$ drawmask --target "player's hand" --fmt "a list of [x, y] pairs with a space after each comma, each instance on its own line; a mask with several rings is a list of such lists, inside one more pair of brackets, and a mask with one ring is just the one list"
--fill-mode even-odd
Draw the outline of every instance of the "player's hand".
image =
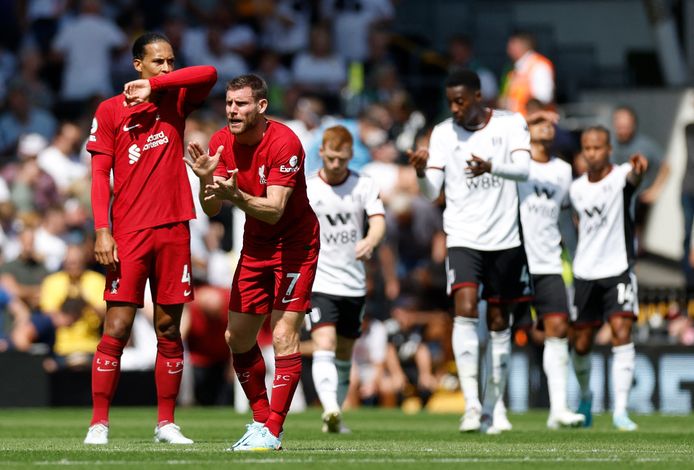
[[640, 153], [636, 153], [630, 157], [630, 162], [632, 166], [634, 175], [639, 176], [643, 175], [646, 171], [648, 167], [648, 160], [644, 155]]
[[355, 248], [355, 255], [357, 260], [365, 261], [371, 259], [373, 254], [374, 246], [370, 241], [365, 238], [357, 241]]
[[188, 155], [183, 158], [185, 162], [199, 178], [203, 179], [204, 178], [211, 177], [218, 165], [224, 146], [219, 146], [215, 154], [210, 156], [208, 152], [203, 150], [202, 146], [196, 142], [193, 141], [188, 144]]
[[237, 171], [236, 169], [231, 172], [230, 176], [227, 180], [217, 181], [211, 184], [206, 185], [204, 192], [205, 195], [204, 200], [206, 201], [215, 199], [220, 200], [228, 200], [234, 202], [239, 196], [237, 181]]
[[106, 267], [110, 271], [115, 271], [116, 267], [119, 262], [117, 247], [116, 243], [108, 228], [101, 228], [96, 231], [96, 237], [94, 251], [96, 261], [101, 265]]
[[546, 121], [556, 125], [559, 121], [559, 114], [553, 111], [549, 110], [539, 110], [530, 114], [526, 117], [526, 121], [528, 125], [532, 125], [537, 123]]
[[151, 85], [148, 79], [139, 79], [127, 83], [124, 85], [125, 105], [129, 107], [134, 106], [147, 100], [151, 94]]
[[428, 149], [421, 147], [414, 151], [410, 150], [407, 151], [408, 161], [415, 169], [418, 177], [423, 177], [425, 173], [426, 168], [429, 156]]
[[481, 175], [485, 173], [491, 172], [491, 163], [482, 159], [479, 157], [472, 154], [470, 160], [467, 160], [468, 165], [465, 170], [466, 174], [471, 177], [476, 177]]

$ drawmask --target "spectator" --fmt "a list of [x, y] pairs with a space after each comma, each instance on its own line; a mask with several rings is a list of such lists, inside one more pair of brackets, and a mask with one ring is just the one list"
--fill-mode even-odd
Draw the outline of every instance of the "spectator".
[[82, 0], [80, 13], [74, 20], [64, 24], [54, 39], [52, 45], [54, 53], [64, 61], [64, 67], [60, 98], [74, 106], [71, 112], [81, 113], [80, 105], [94, 96], [108, 96], [112, 94], [110, 75], [111, 54], [114, 50], [125, 49], [127, 42], [125, 34], [110, 20], [101, 15], [101, 0]]
[[0, 115], [0, 156], [7, 156], [12, 153], [22, 135], [36, 133], [46, 140], [52, 139], [56, 129], [56, 120], [50, 113], [33, 105], [30, 100], [30, 91], [26, 85], [20, 82], [12, 85], [8, 93], [7, 110]]
[[86, 255], [81, 245], [69, 245], [66, 250], [62, 270], [46, 277], [41, 284], [40, 301], [41, 310], [51, 318], [56, 331], [56, 340], [54, 351], [58, 357], [59, 365], [79, 367], [90, 367], [92, 357], [100, 338], [101, 321], [105, 313], [106, 305], [102, 297], [103, 287], [105, 279], [102, 274], [92, 271], [86, 270]]
[[184, 54], [188, 65], [212, 65], [218, 70], [218, 79], [211, 92], [216, 95], [223, 95], [226, 82], [237, 75], [247, 73], [248, 67], [243, 57], [229, 48], [223, 42], [223, 36], [224, 32], [219, 23], [215, 22], [209, 26], [189, 31], [184, 42]]
[[14, 260], [0, 266], [0, 287], [5, 294], [9, 312], [13, 318], [13, 326], [10, 336], [11, 340], [9, 347], [22, 351], [27, 351], [36, 343], [47, 344], [51, 349], [55, 340], [55, 332], [50, 318], [44, 315], [39, 311], [40, 287], [44, 279], [48, 274], [34, 248], [35, 230], [26, 225], [19, 235], [21, 247], [20, 255]]
[[44, 265], [49, 272], [54, 272], [58, 270], [61, 264], [66, 257], [67, 245], [64, 239], [66, 234], [66, 223], [64, 210], [61, 206], [57, 206], [50, 207], [44, 212], [40, 227], [36, 231], [35, 247], [36, 251], [43, 261]]
[[333, 49], [328, 27], [324, 25], [316, 25], [311, 30], [309, 50], [296, 55], [292, 64], [292, 74], [294, 83], [302, 90], [307, 90], [336, 99], [339, 92], [347, 80], [347, 66], [343, 56], [336, 53]]
[[22, 84], [26, 92], [31, 105], [48, 110], [52, 108], [54, 101], [54, 92], [47, 86], [46, 82], [42, 80], [41, 73], [44, 62], [43, 58], [38, 50], [34, 48], [26, 48], [20, 52], [20, 68], [18, 76], [11, 77], [9, 83], [13, 84], [18, 83]]
[[[619, 106], [614, 111], [612, 117], [613, 130], [612, 149], [612, 162], [618, 165], [629, 162], [631, 156], [638, 153], [644, 155], [648, 161], [648, 167], [641, 185], [638, 189], [634, 209], [634, 220], [637, 244], [639, 245], [639, 252], [643, 251], [640, 242], [642, 232], [651, 206], [655, 201], [669, 173], [669, 166], [667, 162], [663, 162], [664, 151], [653, 139], [638, 130], [638, 118], [635, 111], [628, 106]], [[659, 180], [657, 186], [655, 180]]]
[[73, 184], [83, 180], [87, 174], [87, 168], [80, 162], [78, 153], [82, 142], [82, 133], [79, 127], [75, 124], [71, 122], [63, 122], [60, 125], [57, 133], [53, 140], [52, 144], [38, 154], [37, 161], [40, 168], [45, 172], [52, 177], [60, 193], [64, 196], [68, 195]]
[[[373, 104], [369, 106], [360, 113], [357, 119], [324, 119], [318, 132], [319, 136], [329, 127], [336, 125], [344, 125], [350, 132], [354, 140], [353, 155], [349, 168], [358, 171], [367, 163], [371, 161], [371, 150], [386, 143], [388, 139], [388, 134], [385, 127], [392, 125], [392, 122], [384, 122], [391, 118], [385, 106]], [[306, 148], [306, 174], [309, 175], [318, 170], [322, 163], [319, 155], [320, 139], [315, 139], [311, 147]]]
[[433, 373], [432, 354], [424, 339], [424, 327], [415, 324], [408, 310], [397, 308], [393, 312], [393, 318], [385, 323], [388, 331], [388, 348], [386, 360], [387, 368], [390, 374], [399, 385], [398, 394], [399, 405], [410, 396], [416, 396], [424, 407], [438, 386], [437, 381]]
[[38, 134], [28, 134], [20, 138], [17, 153], [20, 161], [12, 178], [11, 197], [13, 203], [19, 213], [38, 211], [43, 211], [60, 199], [53, 179], [38, 167], [37, 156], [47, 145], [46, 140]]
[[507, 44], [507, 53], [513, 62], [513, 69], [506, 75], [502, 89], [500, 99], [501, 107], [527, 115], [526, 105], [528, 101], [534, 97], [545, 105], [551, 104], [554, 99], [555, 87], [554, 66], [548, 58], [535, 51], [535, 39], [529, 32], [517, 32], [510, 37]]
[[320, 146], [320, 141], [322, 134], [320, 131], [325, 112], [325, 107], [323, 102], [320, 98], [313, 96], [302, 96], [297, 100], [293, 115], [293, 119], [284, 123], [299, 137], [304, 149], [308, 149], [312, 148], [316, 145]]
[[387, 330], [381, 321], [373, 319], [368, 315], [364, 318], [362, 335], [355, 343], [353, 351], [353, 361], [351, 371], [349, 390], [343, 408], [347, 409], [357, 407], [361, 404], [374, 405], [378, 404], [380, 393], [392, 394], [395, 387], [391, 378], [385, 376], [385, 362], [388, 345], [387, 338]]
[[41, 257], [35, 249], [35, 230], [28, 225], [19, 233], [20, 252], [17, 258], [0, 266], [0, 284], [9, 295], [22, 301], [31, 311], [35, 311], [39, 305], [40, 286], [43, 280], [49, 273], [43, 264]]
[[368, 52], [368, 32], [372, 26], [388, 22], [394, 17], [395, 11], [391, 0], [321, 0], [321, 10], [322, 18], [334, 21], [334, 37], [336, 48], [340, 56], [349, 61], [365, 62]]
[[[681, 198], [684, 215], [684, 253], [682, 264], [684, 268], [687, 296], [690, 307], [694, 301], [694, 249], [692, 237], [692, 230], [694, 223], [694, 123], [690, 123], [685, 127], [686, 151], [686, 165], [684, 175], [682, 182], [682, 193]], [[690, 309], [690, 314], [694, 309]]]
[[263, 20], [263, 43], [270, 49], [283, 57], [289, 57], [308, 48], [312, 5], [312, 0], [277, 0], [272, 14]]

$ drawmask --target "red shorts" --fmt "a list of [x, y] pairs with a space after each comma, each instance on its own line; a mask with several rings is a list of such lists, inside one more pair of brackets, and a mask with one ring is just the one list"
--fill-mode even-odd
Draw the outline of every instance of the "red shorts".
[[107, 272], [104, 300], [111, 301], [132, 303], [142, 307], [144, 303], [144, 292], [147, 279], [149, 279], [153, 303], [165, 305], [180, 304], [192, 301], [194, 299], [191, 275], [190, 233], [187, 221], [149, 228], [114, 237], [117, 244], [119, 262], [116, 271]]
[[259, 314], [269, 314], [274, 310], [304, 312], [309, 309], [312, 288], [316, 272], [318, 257], [317, 250], [311, 250], [305, 258], [287, 259], [279, 256], [273, 259], [259, 258], [242, 253], [235, 272], [229, 306], [230, 311], [242, 313]]

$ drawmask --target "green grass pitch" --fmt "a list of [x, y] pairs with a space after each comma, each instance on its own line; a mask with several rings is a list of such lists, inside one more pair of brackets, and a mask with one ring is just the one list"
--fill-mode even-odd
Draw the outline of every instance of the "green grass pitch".
[[595, 416], [593, 429], [549, 431], [545, 428], [546, 412], [539, 411], [510, 416], [515, 430], [498, 436], [484, 436], [477, 434], [462, 434], [457, 431], [458, 416], [430, 414], [403, 415], [399, 410], [365, 409], [346, 413], [345, 422], [354, 432], [348, 435], [327, 435], [320, 432], [320, 412], [316, 408], [301, 414], [291, 414], [285, 427], [284, 451], [268, 453], [231, 453], [224, 450], [241, 435], [250, 416], [237, 414], [228, 408], [184, 408], [177, 411], [177, 422], [188, 436], [197, 441], [191, 446], [173, 446], [153, 443], [153, 428], [156, 415], [154, 408], [115, 408], [111, 414], [110, 444], [102, 447], [87, 447], [82, 444], [90, 414], [88, 409], [0, 409], [0, 468], [71, 468], [96, 469], [165, 468], [169, 469], [244, 468], [388, 468], [392, 469], [469, 468], [606, 468], [694, 468], [694, 416], [634, 416], [641, 429], [633, 434], [612, 431], [610, 415]]

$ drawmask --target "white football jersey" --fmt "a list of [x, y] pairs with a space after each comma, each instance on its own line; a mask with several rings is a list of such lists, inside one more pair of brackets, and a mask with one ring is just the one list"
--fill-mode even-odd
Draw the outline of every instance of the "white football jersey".
[[499, 176], [487, 173], [474, 178], [468, 176], [465, 171], [472, 154], [486, 161], [510, 163], [516, 150], [530, 152], [529, 135], [526, 122], [522, 115], [494, 109], [489, 121], [481, 130], [470, 131], [457, 124], [450, 118], [436, 125], [430, 138], [428, 168], [438, 168], [444, 171], [446, 206], [443, 217], [448, 247], [464, 247], [487, 251], [503, 250], [519, 246], [521, 242], [519, 231], [518, 196], [516, 182]]
[[572, 166], [558, 158], [553, 158], [544, 164], [531, 159], [528, 181], [517, 182], [520, 200], [520, 212], [523, 235], [523, 241], [531, 274], [562, 274], [561, 247], [561, 236], [559, 228], [559, 217], [561, 209], [567, 206], [569, 189], [572, 182]]
[[579, 178], [571, 185], [570, 192], [571, 203], [579, 218], [578, 243], [573, 265], [574, 276], [586, 280], [602, 279], [619, 275], [628, 269], [634, 253], [634, 243], [631, 217], [629, 211], [629, 204], [636, 188], [627, 183], [626, 176], [633, 169], [629, 162], [621, 165], [613, 165], [610, 173], [598, 182], [590, 182], [586, 174]]
[[385, 216], [384, 206], [379, 196], [378, 187], [371, 177], [351, 171], [348, 178], [340, 185], [331, 185], [326, 182], [316, 173], [307, 179], [307, 192], [310, 203], [320, 222], [321, 245], [316, 276], [312, 291], [332, 295], [357, 297], [366, 295], [364, 263], [356, 259], [355, 249], [357, 242], [364, 237], [364, 214], [370, 216]]

